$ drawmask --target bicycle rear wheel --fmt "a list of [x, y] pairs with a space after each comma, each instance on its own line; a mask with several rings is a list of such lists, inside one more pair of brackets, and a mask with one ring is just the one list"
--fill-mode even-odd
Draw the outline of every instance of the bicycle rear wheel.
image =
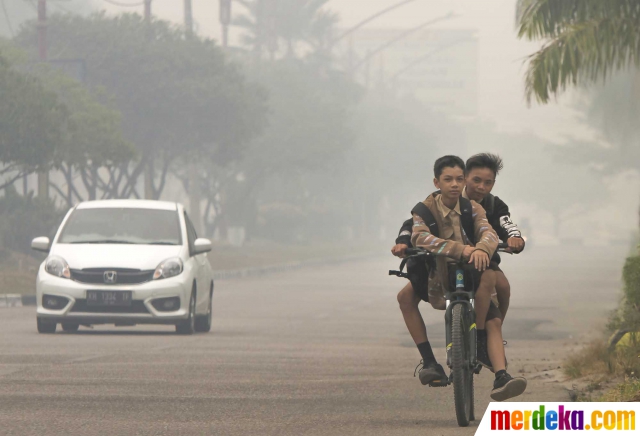
[[470, 368], [468, 356], [469, 351], [469, 337], [466, 326], [464, 314], [464, 306], [461, 304], [457, 304], [453, 307], [452, 314], [452, 366], [454, 390], [454, 398], [456, 415], [459, 426], [464, 427], [468, 426], [473, 414], [472, 410], [473, 392], [473, 373], [472, 368]]

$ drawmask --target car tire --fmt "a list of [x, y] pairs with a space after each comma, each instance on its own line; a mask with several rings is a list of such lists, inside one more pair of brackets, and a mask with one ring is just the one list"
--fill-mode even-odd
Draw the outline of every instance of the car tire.
[[198, 332], [205, 333], [210, 332], [212, 323], [212, 308], [213, 286], [212, 282], [209, 296], [208, 311], [206, 315], [201, 315], [196, 317], [195, 329], [197, 333]]
[[50, 334], [55, 333], [57, 325], [55, 322], [50, 321], [39, 318], [37, 318], [37, 327], [38, 333], [45, 334]]
[[176, 325], [176, 333], [184, 335], [191, 335], [195, 333], [195, 329], [196, 317], [195, 313], [196, 295], [196, 289], [194, 284], [191, 294], [189, 305], [189, 314], [188, 319], [177, 324]]
[[79, 329], [79, 323], [69, 322], [63, 322], [62, 324], [61, 322], [62, 330], [65, 332], [77, 332]]

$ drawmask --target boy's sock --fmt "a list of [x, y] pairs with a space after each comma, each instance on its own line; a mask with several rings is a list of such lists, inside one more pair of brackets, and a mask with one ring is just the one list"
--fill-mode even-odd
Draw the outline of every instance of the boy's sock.
[[429, 341], [427, 341], [416, 345], [422, 357], [423, 361], [423, 365], [426, 366], [431, 363], [437, 363], [431, 347]]
[[502, 375], [507, 374], [506, 370], [500, 370], [495, 373], [495, 378], [497, 379], [502, 376]]

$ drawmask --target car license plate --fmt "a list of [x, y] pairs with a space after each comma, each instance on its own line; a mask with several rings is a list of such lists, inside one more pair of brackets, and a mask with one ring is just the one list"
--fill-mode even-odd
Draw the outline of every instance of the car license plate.
[[132, 298], [132, 291], [87, 291], [87, 306], [131, 306]]

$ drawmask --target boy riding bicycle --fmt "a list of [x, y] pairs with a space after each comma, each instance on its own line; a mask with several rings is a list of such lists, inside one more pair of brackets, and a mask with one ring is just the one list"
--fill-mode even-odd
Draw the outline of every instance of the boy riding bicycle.
[[[493, 399], [501, 401], [522, 394], [526, 388], [526, 380], [522, 378], [512, 378], [506, 371], [501, 329], [501, 313], [491, 301], [491, 295], [495, 286], [495, 272], [489, 268], [490, 260], [498, 245], [498, 237], [487, 221], [484, 209], [476, 202], [461, 198], [464, 182], [465, 164], [458, 156], [446, 156], [437, 160], [434, 167], [434, 184], [440, 191], [429, 196], [423, 203], [433, 216], [439, 230], [438, 236], [432, 234], [426, 222], [414, 209], [411, 242], [414, 247], [422, 248], [436, 255], [436, 267], [431, 269], [428, 280], [428, 291], [407, 286], [397, 296], [407, 327], [421, 354], [423, 367], [419, 374], [422, 384], [440, 385], [447, 377], [441, 365], [437, 363], [427, 337], [426, 327], [418, 308], [421, 299], [430, 302], [433, 307], [440, 310], [445, 309], [444, 292], [450, 285], [450, 264], [463, 259], [469, 263], [465, 274], [470, 276], [469, 282], [476, 284], [476, 321], [479, 339], [485, 333], [488, 337], [487, 348], [481, 350], [482, 340], [478, 340], [478, 357], [484, 354], [493, 362], [503, 362], [495, 365], [496, 377], [491, 395]], [[473, 224], [465, 230], [464, 222]]]
[[[497, 175], [503, 168], [501, 157], [487, 153], [482, 153], [473, 156], [467, 160], [466, 165], [465, 187], [462, 194], [463, 198], [474, 200], [485, 209], [487, 220], [498, 235], [499, 239], [507, 244], [511, 253], [519, 253], [524, 249], [525, 243], [520, 231], [511, 219], [509, 209], [505, 202], [491, 194]], [[510, 300], [510, 284], [500, 266], [500, 255], [496, 252], [491, 259], [490, 268], [496, 273], [496, 290], [498, 305], [504, 323]], [[392, 251], [393, 255], [404, 257], [404, 251], [411, 246], [411, 238], [413, 219], [404, 222]], [[480, 347], [478, 358], [482, 365], [493, 371], [493, 368], [487, 354], [482, 351], [486, 349], [486, 336], [483, 332], [479, 332], [479, 340], [484, 342]], [[413, 284], [409, 283], [406, 287], [411, 288]]]

